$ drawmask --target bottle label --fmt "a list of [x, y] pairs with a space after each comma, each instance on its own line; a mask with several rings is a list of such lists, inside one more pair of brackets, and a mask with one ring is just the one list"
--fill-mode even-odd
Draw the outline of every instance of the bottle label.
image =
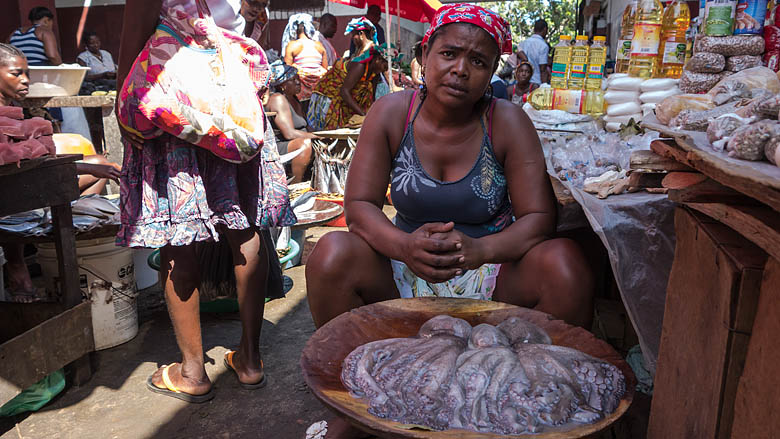
[[664, 49], [663, 58], [662, 62], [664, 65], [677, 64], [684, 64], [686, 53], [686, 44], [684, 43], [666, 42]]
[[624, 40], [619, 40], [617, 44], [616, 51], [616, 60], [629, 60], [631, 52], [632, 42], [629, 38]]
[[565, 79], [566, 78], [567, 70], [567, 64], [563, 63], [553, 63], [552, 66], [552, 71], [551, 76], [555, 78]]
[[598, 80], [603, 78], [604, 64], [592, 64], [588, 66], [587, 79]]
[[718, 0], [714, 1], [710, 1], [706, 3], [705, 34], [711, 36], [729, 36], [733, 34], [736, 9], [736, 1], [730, 0], [723, 1]]
[[574, 62], [571, 66], [571, 71], [570, 78], [578, 79], [582, 79], [585, 78], [586, 74], [586, 64], [582, 63], [578, 63], [574, 64]]
[[565, 90], [553, 89], [552, 109], [561, 110], [576, 114], [582, 114], [583, 108], [585, 101], [585, 91], [581, 90]]
[[635, 24], [634, 31], [634, 35], [631, 46], [631, 56], [657, 56], [660, 42], [661, 24], [651, 23], [640, 23]]

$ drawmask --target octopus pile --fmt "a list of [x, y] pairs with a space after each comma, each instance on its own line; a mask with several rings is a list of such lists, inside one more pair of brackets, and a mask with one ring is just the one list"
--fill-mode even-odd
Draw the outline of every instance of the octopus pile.
[[355, 349], [343, 360], [341, 380], [352, 397], [368, 400], [368, 412], [377, 417], [402, 423], [423, 426], [433, 430], [464, 429], [487, 433], [508, 434], [538, 433], [574, 428], [578, 424], [594, 423], [615, 410], [624, 394], [626, 385], [624, 375], [613, 365], [570, 348], [552, 345], [550, 337], [539, 327], [516, 317], [510, 318], [497, 325], [481, 324], [474, 327], [464, 320], [440, 314], [423, 324], [416, 337], [387, 339], [367, 343]]

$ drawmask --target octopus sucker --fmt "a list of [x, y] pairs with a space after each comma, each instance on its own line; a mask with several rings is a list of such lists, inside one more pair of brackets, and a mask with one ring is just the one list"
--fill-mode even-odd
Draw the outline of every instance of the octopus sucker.
[[473, 328], [464, 320], [441, 314], [429, 320], [421, 326], [416, 337], [380, 340], [357, 347], [343, 360], [341, 380], [353, 397], [367, 400], [369, 414], [405, 424], [423, 425], [435, 430], [461, 429], [502, 434], [538, 433], [596, 422], [616, 410], [625, 392], [626, 380], [617, 367], [573, 349], [552, 345], [549, 335], [535, 324], [513, 317], [497, 325], [479, 324]]

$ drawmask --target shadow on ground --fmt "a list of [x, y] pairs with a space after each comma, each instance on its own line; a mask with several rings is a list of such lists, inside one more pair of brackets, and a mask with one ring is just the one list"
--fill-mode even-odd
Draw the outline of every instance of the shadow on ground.
[[265, 388], [251, 391], [240, 387], [234, 375], [225, 369], [222, 360], [225, 351], [238, 345], [241, 329], [238, 314], [201, 314], [207, 371], [214, 385], [216, 396], [212, 401], [196, 406], [146, 390], [146, 380], [159, 366], [180, 360], [173, 331], [163, 302], [141, 310], [139, 335], [131, 341], [111, 349], [93, 353], [94, 374], [85, 386], [69, 388], [39, 412], [6, 419], [0, 422], [1, 438], [202, 438], [303, 438], [306, 428], [314, 422], [331, 417], [327, 411], [309, 391], [302, 378], [299, 364], [300, 352], [314, 329], [305, 295], [304, 267], [296, 267], [286, 272], [295, 282], [287, 297], [267, 303], [261, 339], [261, 349], [269, 382]]

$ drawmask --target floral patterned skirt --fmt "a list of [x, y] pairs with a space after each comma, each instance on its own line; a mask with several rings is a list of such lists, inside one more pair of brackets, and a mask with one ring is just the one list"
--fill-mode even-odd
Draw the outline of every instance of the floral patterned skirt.
[[[131, 247], [159, 248], [166, 245], [181, 246], [201, 241], [218, 240], [218, 234], [214, 226], [221, 224], [230, 229], [244, 229], [254, 226], [262, 227], [261, 220], [263, 209], [262, 167], [263, 161], [260, 153], [251, 161], [241, 164], [234, 164], [220, 159], [206, 151], [168, 134], [164, 134], [156, 139], [148, 140], [141, 150], [125, 143], [124, 160], [120, 181], [121, 226], [116, 239], [117, 245]], [[290, 208], [282, 213], [284, 225], [293, 224], [296, 220]]]

